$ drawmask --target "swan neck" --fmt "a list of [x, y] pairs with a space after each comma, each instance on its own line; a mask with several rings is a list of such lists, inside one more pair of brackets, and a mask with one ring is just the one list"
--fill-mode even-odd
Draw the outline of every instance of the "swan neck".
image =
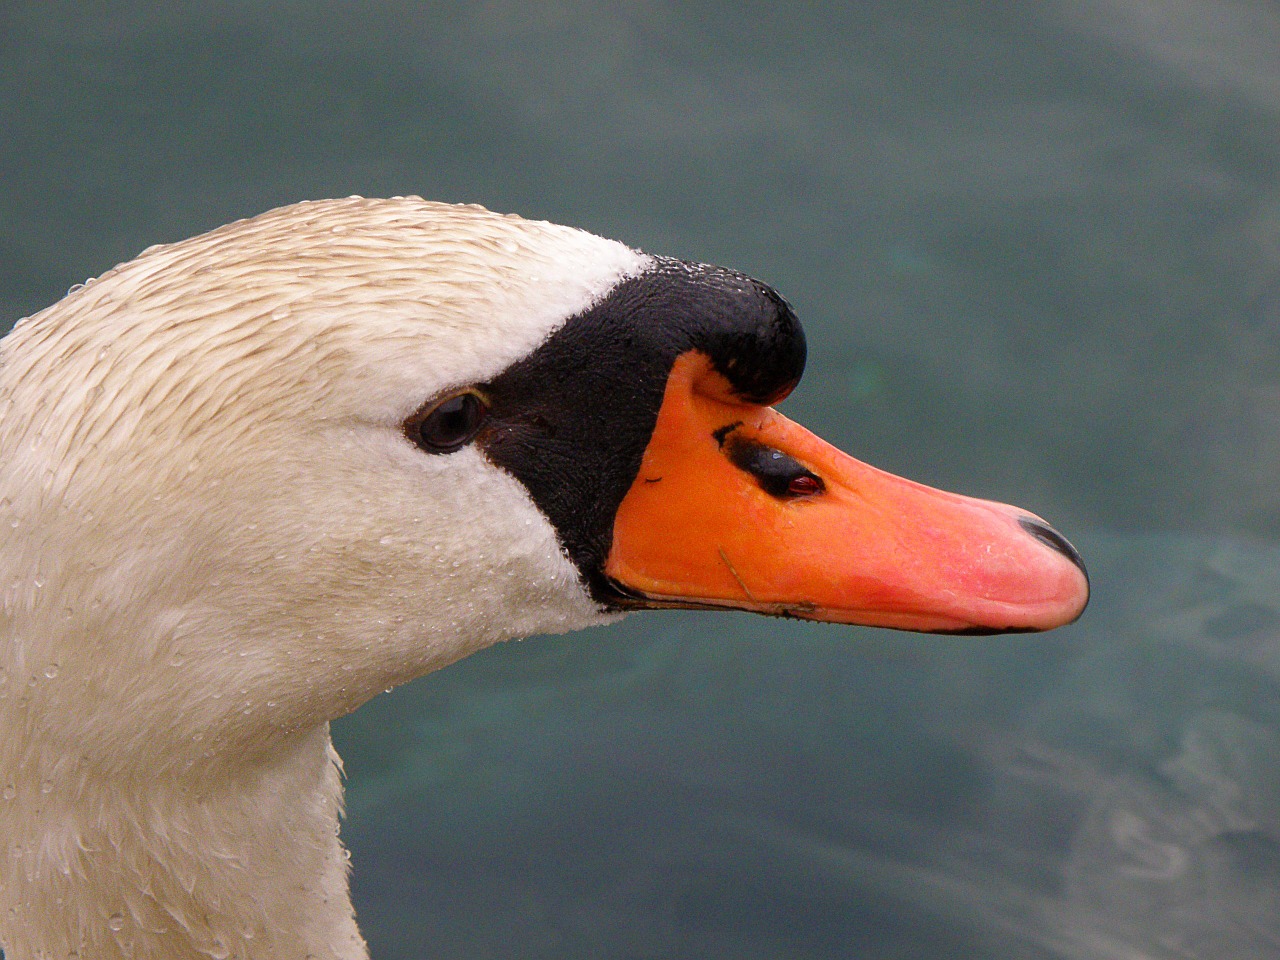
[[[125, 791], [84, 782], [68, 785], [65, 799], [58, 784], [5, 784], [0, 806], [0, 841], [5, 847], [0, 868], [0, 937], [6, 960], [29, 960], [49, 956], [183, 960], [241, 958], [367, 960], [367, 949], [357, 930], [348, 891], [348, 857], [337, 836], [342, 800], [339, 760], [332, 747], [326, 723], [269, 766], [253, 766], [198, 796], [166, 779]], [[11, 790], [33, 794], [9, 797]]]

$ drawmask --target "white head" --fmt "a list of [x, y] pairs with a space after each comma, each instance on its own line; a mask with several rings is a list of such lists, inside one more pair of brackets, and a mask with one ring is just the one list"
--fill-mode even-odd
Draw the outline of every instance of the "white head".
[[375, 693], [508, 637], [573, 629], [606, 619], [522, 485], [469, 447], [446, 457], [426, 456], [406, 440], [402, 423], [431, 398], [492, 378], [623, 279], [644, 269], [647, 258], [623, 246], [576, 230], [417, 200], [352, 199], [290, 206], [176, 245], [153, 248], [21, 324], [0, 346], [0, 447], [5, 463], [0, 511], [3, 605], [9, 643], [0, 644], [0, 665], [18, 686], [35, 676], [28, 698], [69, 751], [99, 743], [113, 775], [222, 753], [271, 747], [266, 733], [290, 734], [347, 711]]
[[[1071, 561], [1015, 529], [1017, 561], [1034, 554], [1052, 583], [1030, 600], [1053, 611], [921, 616], [872, 610], [865, 598], [833, 602], [798, 589], [769, 598], [726, 559], [734, 586], [670, 583], [687, 571], [643, 570], [609, 555], [614, 518], [640, 463], [676, 382], [689, 379], [694, 397], [716, 402], [707, 425], [729, 470], [765, 485], [749, 451], [784, 449], [815, 471], [824, 453], [783, 435], [767, 406], [800, 378], [805, 346], [793, 313], [769, 288], [730, 272], [653, 258], [578, 230], [413, 199], [353, 199], [297, 204], [141, 255], [18, 325], [0, 347], [0, 426], [3, 607], [9, 643], [0, 647], [0, 667], [15, 679], [37, 679], [27, 696], [50, 741], [102, 743], [100, 762], [114, 776], [137, 768], [137, 750], [175, 764], [232, 750], [258, 750], [356, 706], [373, 694], [502, 639], [599, 623], [629, 603], [729, 606], [930, 629], [1049, 626], [1083, 607], [1083, 578]], [[527, 368], [491, 441], [431, 456], [405, 434], [415, 412], [472, 384], [499, 393], [521, 363]], [[595, 509], [605, 512], [587, 532], [570, 530]], [[979, 590], [966, 553], [961, 586]], [[532, 366], [558, 332], [566, 344]]]

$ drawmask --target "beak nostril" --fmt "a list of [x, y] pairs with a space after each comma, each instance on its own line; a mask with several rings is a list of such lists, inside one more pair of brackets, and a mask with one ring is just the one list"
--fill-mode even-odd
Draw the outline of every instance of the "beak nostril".
[[1082, 558], [1078, 551], [1061, 534], [1041, 521], [1028, 517], [1020, 517], [1018, 521], [1020, 526], [1038, 541], [1065, 556], [1084, 574], [1087, 583], [1089, 577]]
[[797, 498], [810, 497], [821, 493], [826, 489], [823, 480], [798, 461], [779, 450], [754, 440], [731, 435], [722, 444], [730, 461], [740, 469], [754, 477], [762, 489], [774, 497], [783, 498]]

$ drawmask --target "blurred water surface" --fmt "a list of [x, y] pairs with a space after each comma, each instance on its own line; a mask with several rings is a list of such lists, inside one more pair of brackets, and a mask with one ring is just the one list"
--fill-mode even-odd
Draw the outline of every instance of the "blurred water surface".
[[376, 957], [1023, 958], [1066, 960], [1248, 960], [1280, 956], [1280, 215], [1280, 7], [1260, 0], [1066, 0], [1037, 4], [920, 0], [852, 5], [580, 3], [92, 2], [0, 4], [0, 315], [8, 324], [144, 248], [304, 197], [416, 193], [576, 224], [656, 252], [727, 264], [771, 281], [793, 302], [810, 332], [810, 370], [786, 411], [864, 459], [927, 482], [1025, 505], [1075, 539], [1091, 565], [1096, 599], [1081, 623], [1048, 636], [954, 640], [710, 615], [647, 615], [602, 631], [498, 647], [374, 702], [334, 727], [350, 776], [348, 825], [359, 912]]

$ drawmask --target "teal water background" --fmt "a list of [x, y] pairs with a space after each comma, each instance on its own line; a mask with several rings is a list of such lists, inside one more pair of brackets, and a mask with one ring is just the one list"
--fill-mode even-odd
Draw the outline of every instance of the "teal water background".
[[135, 253], [283, 203], [320, 196], [418, 194], [577, 225], [651, 251], [732, 266], [771, 282], [796, 306], [811, 340], [807, 376], [784, 410], [859, 457], [921, 481], [1027, 506], [1072, 537], [1091, 565], [1095, 600], [1081, 623], [1046, 636], [956, 640], [714, 615], [652, 614], [584, 634], [505, 645], [379, 699], [334, 726], [347, 765], [356, 904], [375, 957], [1237, 960], [1280, 957], [1280, 159], [1280, 6], [1247, 0], [1070, 0], [1033, 4], [927, 1], [862, 4], [115, 2], [0, 3], [0, 315], [6, 326]]

